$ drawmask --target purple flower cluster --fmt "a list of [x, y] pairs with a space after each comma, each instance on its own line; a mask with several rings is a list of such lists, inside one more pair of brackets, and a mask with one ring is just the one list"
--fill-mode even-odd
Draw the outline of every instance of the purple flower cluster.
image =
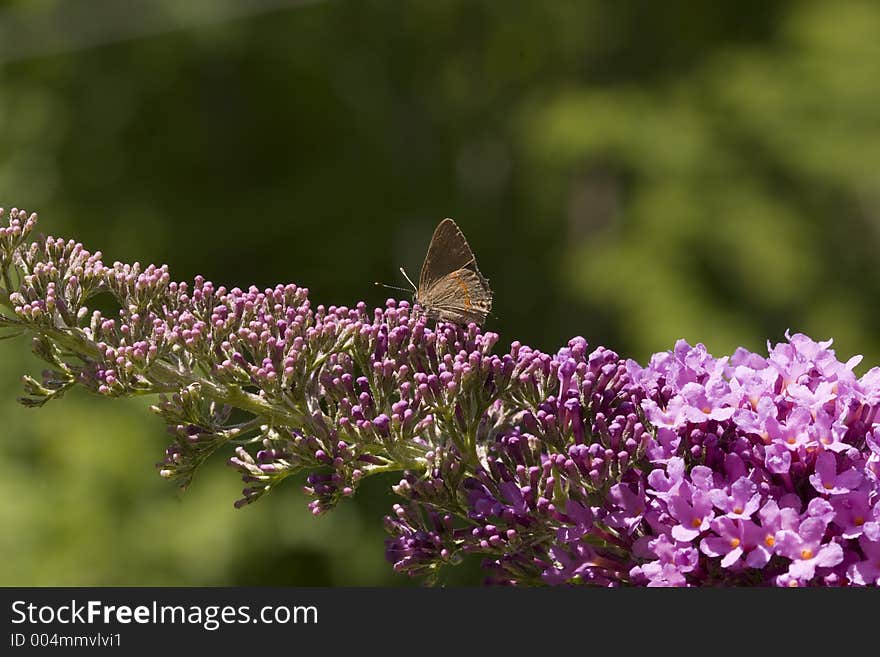
[[[263, 358], [256, 373], [265, 372], [279, 402], [286, 402], [296, 413], [296, 423], [286, 432], [275, 431], [263, 441], [263, 448], [253, 457], [241, 448], [232, 462], [250, 484], [241, 503], [250, 502], [277, 481], [304, 467], [314, 470], [307, 480], [306, 492], [315, 498], [310, 506], [315, 514], [331, 509], [341, 497], [352, 495], [365, 474], [402, 469], [424, 470], [448, 449], [460, 460], [477, 462], [477, 436], [492, 429], [485, 421], [485, 409], [508, 389], [518, 367], [513, 357], [490, 354], [499, 336], [471, 327], [465, 330], [446, 324], [430, 330], [424, 317], [413, 314], [408, 303], [389, 300], [385, 308], [369, 313], [363, 303], [352, 309], [341, 307], [320, 308], [314, 313], [303, 305], [298, 309], [298, 319], [311, 327], [308, 333], [277, 355], [280, 367]], [[244, 358], [240, 352], [229, 361], [230, 365]], [[276, 371], [281, 373], [280, 381], [271, 378]], [[322, 335], [327, 339], [323, 347], [319, 340]]]
[[[444, 566], [481, 554], [488, 582], [500, 584], [562, 584], [676, 586], [713, 585], [878, 585], [880, 568], [880, 368], [856, 378], [857, 358], [841, 364], [826, 344], [795, 334], [764, 357], [740, 349], [732, 357], [715, 359], [702, 347], [679, 342], [672, 352], [656, 354], [646, 368], [577, 337], [553, 355], [514, 342], [506, 352], [494, 353], [499, 336], [478, 327], [429, 322], [419, 308], [389, 299], [383, 308], [311, 305], [307, 289], [290, 284], [266, 289], [228, 289], [199, 277], [191, 284], [172, 281], [167, 267], [104, 263], [80, 244], [51, 237], [28, 241], [37, 217], [14, 209], [0, 233], [0, 327], [6, 335], [29, 334], [35, 352], [50, 366], [39, 381], [25, 376], [26, 405], [40, 405], [77, 385], [104, 396], [158, 395], [153, 411], [164, 421], [173, 439], [158, 467], [161, 475], [186, 485], [213, 452], [228, 448], [245, 485], [238, 506], [253, 502], [295, 473], [304, 472], [312, 512], [321, 514], [355, 493], [365, 477], [387, 472], [401, 473], [393, 490], [401, 499], [386, 519], [386, 557], [398, 571], [433, 579]], [[118, 302], [116, 312], [90, 311], [86, 303], [103, 292]]]
[[[481, 461], [463, 477], [455, 453], [440, 456], [426, 475], [408, 474], [394, 490], [409, 502], [395, 507], [395, 515], [386, 519], [386, 526], [395, 538], [388, 542], [386, 554], [398, 570], [421, 574], [468, 552], [488, 555], [484, 565], [492, 583], [520, 584], [545, 582], [558, 583], [577, 575], [575, 559], [584, 557], [583, 535], [593, 529], [592, 505], [641, 457], [650, 438], [639, 412], [640, 393], [631, 383], [624, 364], [614, 352], [601, 348], [589, 354], [584, 339], [575, 338], [554, 357], [514, 344], [511, 355], [515, 360], [514, 377], [519, 381], [511, 410], [501, 401], [486, 414], [492, 430], [479, 434]], [[592, 582], [607, 583], [622, 573], [592, 571]], [[612, 549], [595, 553], [611, 570], [617, 563]], [[559, 574], [552, 565], [555, 559], [565, 559], [574, 570]], [[458, 522], [449, 512], [449, 497], [455, 497], [460, 517]], [[568, 557], [565, 548], [575, 542], [578, 557]]]
[[878, 584], [880, 543], [880, 367], [858, 378], [852, 373], [860, 358], [841, 363], [830, 348], [830, 341], [818, 343], [799, 333], [770, 349], [766, 358], [739, 348], [731, 357], [716, 359], [701, 345], [693, 347], [680, 340], [673, 351], [655, 355], [646, 369], [630, 361], [629, 372], [647, 393], [642, 407], [657, 433], [646, 454], [652, 467], [630, 492], [643, 510], [642, 520], [629, 536], [638, 536], [632, 550], [647, 560], [631, 569], [632, 582], [651, 585], [770, 584], [781, 586], [836, 585], [873, 585]]

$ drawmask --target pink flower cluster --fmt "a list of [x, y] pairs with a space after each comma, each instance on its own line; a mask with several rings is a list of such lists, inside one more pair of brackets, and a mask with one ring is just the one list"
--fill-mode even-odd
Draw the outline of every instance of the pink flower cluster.
[[[763, 356], [741, 349], [722, 359], [680, 340], [672, 351], [655, 354], [646, 367], [576, 337], [552, 355], [516, 342], [495, 354], [499, 336], [476, 327], [430, 322], [419, 307], [389, 299], [383, 308], [312, 305], [307, 289], [291, 284], [266, 288], [228, 289], [199, 277], [190, 285], [173, 281], [167, 267], [104, 262], [75, 241], [47, 237], [28, 241], [37, 217], [15, 208], [0, 231], [0, 338], [29, 334], [34, 352], [49, 365], [41, 381], [25, 376], [23, 404], [39, 406], [77, 385], [107, 397], [160, 394], [154, 409], [174, 438], [159, 466], [161, 475], [186, 484], [217, 449], [235, 447], [231, 463], [246, 484], [238, 505], [250, 504], [295, 473], [304, 472], [313, 513], [324, 513], [355, 493], [364, 478], [390, 472], [402, 473], [392, 491], [402, 500], [386, 518], [386, 556], [398, 571], [428, 578], [467, 555], [482, 554], [489, 582], [505, 584], [564, 584], [668, 586], [877, 586], [880, 580], [880, 367], [856, 377], [857, 357], [841, 363], [826, 343], [796, 333]], [[105, 292], [116, 302], [115, 310], [91, 310], [86, 304]]]
[[630, 360], [629, 375], [644, 388], [647, 397], [641, 406], [657, 432], [646, 453], [653, 467], [638, 482], [617, 484], [616, 496], [629, 502], [616, 505], [620, 511], [639, 509], [638, 522], [630, 522], [628, 535], [635, 539], [632, 552], [643, 561], [630, 570], [631, 581], [652, 586], [727, 583], [791, 586], [828, 585], [876, 585], [880, 580], [880, 370], [876, 367], [858, 379], [853, 371], [860, 357], [840, 363], [828, 342], [815, 342], [802, 334], [786, 335], [789, 341], [770, 348], [766, 358], [739, 348], [730, 358], [713, 358], [701, 344], [693, 347], [680, 340], [673, 351], [655, 355], [645, 369]]

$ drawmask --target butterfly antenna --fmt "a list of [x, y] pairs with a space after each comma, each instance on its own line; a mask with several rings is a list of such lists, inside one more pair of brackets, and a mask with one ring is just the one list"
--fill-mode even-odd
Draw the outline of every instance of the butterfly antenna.
[[410, 278], [403, 267], [399, 267], [400, 271], [413, 288], [413, 290], [417, 290], [418, 288], [417, 287]]
[[375, 287], [376, 286], [380, 286], [388, 289], [392, 289], [405, 292], [411, 292], [411, 290], [404, 288], [396, 286], [389, 285], [378, 282], [374, 282]]

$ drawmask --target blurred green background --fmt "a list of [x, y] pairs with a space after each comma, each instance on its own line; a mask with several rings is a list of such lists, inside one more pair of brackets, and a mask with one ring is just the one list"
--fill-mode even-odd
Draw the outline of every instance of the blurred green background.
[[[491, 329], [545, 350], [554, 350], [575, 334], [641, 360], [684, 337], [722, 355], [741, 345], [758, 351], [790, 329], [833, 339], [841, 357], [864, 353], [866, 366], [880, 362], [880, 279], [876, 267], [880, 237], [880, 2], [578, 2], [196, 1], [29, 0], [0, 3], [0, 205], [39, 211], [43, 232], [75, 238], [112, 260], [167, 263], [178, 280], [202, 274], [220, 284], [261, 286], [291, 281], [310, 287], [314, 303], [382, 303], [386, 294], [371, 282], [401, 283], [397, 265], [416, 273], [437, 220], [450, 215], [463, 227], [497, 295]], [[22, 340], [0, 342], [0, 585], [411, 585], [384, 562], [382, 518], [393, 502], [388, 480], [367, 483], [357, 498], [324, 518], [312, 519], [294, 482], [248, 509], [232, 509], [241, 484], [221, 458], [204, 469], [186, 494], [158, 478], [153, 467], [167, 443], [162, 424], [147, 411], [148, 401], [99, 401], [79, 392], [38, 411], [16, 405], [20, 374], [39, 368]], [[479, 583], [472, 564], [447, 573], [451, 584]]]

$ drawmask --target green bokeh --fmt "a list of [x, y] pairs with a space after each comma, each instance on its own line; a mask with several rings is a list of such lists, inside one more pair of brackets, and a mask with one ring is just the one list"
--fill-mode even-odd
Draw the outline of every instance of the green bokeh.
[[[75, 238], [112, 260], [167, 263], [178, 280], [202, 274], [220, 284], [265, 286], [290, 280], [309, 287], [315, 303], [383, 303], [373, 280], [401, 283], [397, 265], [417, 272], [430, 232], [442, 216], [453, 216], [461, 224], [497, 294], [492, 330], [550, 351], [576, 334], [641, 360], [684, 337], [722, 354], [742, 345], [759, 351], [790, 329], [834, 340], [842, 358], [861, 352], [868, 366], [880, 362], [878, 251], [880, 247], [880, 4], [873, 2], [472, 2], [321, 1], [219, 20], [183, 20], [176, 0], [137, 3], [127, 21], [94, 13], [67, 30], [93, 28], [91, 41], [78, 44], [49, 31], [45, 17], [84, 0], [0, 3], [0, 36], [13, 19], [35, 27], [0, 46], [0, 206], [18, 205], [41, 213], [41, 231]], [[154, 467], [167, 443], [163, 428], [143, 401], [105, 401], [79, 392], [37, 411], [16, 405], [20, 374], [40, 370], [22, 340], [0, 342], [0, 549], [0, 585], [221, 585], [225, 584], [412, 585], [384, 562], [382, 518], [394, 501], [387, 481], [370, 481], [353, 501], [322, 518], [312, 518], [295, 482], [247, 509], [231, 508], [241, 483], [220, 457], [208, 465], [185, 494], [157, 477]], [[145, 9], [175, 28], [113, 42], [127, 24], [150, 25]], [[479, 582], [476, 563], [448, 573], [452, 584]]]

